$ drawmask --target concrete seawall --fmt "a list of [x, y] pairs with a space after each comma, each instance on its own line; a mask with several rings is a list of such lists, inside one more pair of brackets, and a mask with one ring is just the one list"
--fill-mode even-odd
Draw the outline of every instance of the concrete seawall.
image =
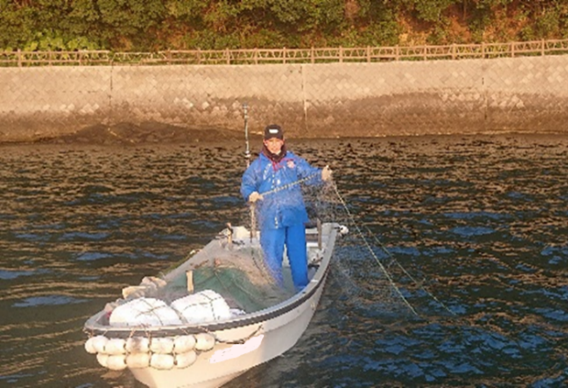
[[395, 136], [406, 135], [503, 133], [510, 132], [545, 133], [568, 133], [568, 56], [543, 57], [372, 63], [295, 64], [285, 65], [127, 66], [0, 68], [0, 142], [30, 141], [69, 135], [93, 127], [110, 129], [118, 125], [143, 125], [154, 130], [153, 139], [159, 142], [163, 131], [174, 128], [180, 131], [212, 129], [242, 132], [243, 126], [242, 103], [249, 104], [249, 127], [252, 133], [259, 132], [267, 123], [278, 122], [286, 128], [289, 137]]

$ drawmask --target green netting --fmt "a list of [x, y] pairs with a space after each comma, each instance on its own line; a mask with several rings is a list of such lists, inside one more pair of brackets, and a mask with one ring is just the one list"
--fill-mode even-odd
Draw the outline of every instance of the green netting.
[[[292, 295], [293, 291], [279, 287], [265, 271], [259, 258], [261, 253], [258, 249], [245, 248], [225, 251], [220, 250], [214, 259], [206, 265], [193, 269], [192, 273], [194, 293], [206, 290], [212, 290], [222, 295], [230, 307], [242, 310], [248, 313], [258, 311], [282, 302]], [[184, 273], [169, 282], [162, 292], [161, 298], [169, 302], [190, 294], [187, 290], [187, 277]]]

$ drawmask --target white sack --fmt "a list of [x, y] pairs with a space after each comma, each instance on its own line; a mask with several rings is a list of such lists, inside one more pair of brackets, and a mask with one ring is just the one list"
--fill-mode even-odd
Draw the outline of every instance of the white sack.
[[177, 325], [181, 325], [182, 321], [176, 312], [164, 302], [160, 300], [152, 298], [138, 298], [117, 307], [112, 311], [109, 321], [110, 326], [121, 327], [151, 327]]
[[188, 323], [201, 323], [226, 319], [231, 318], [231, 313], [230, 308], [222, 296], [211, 290], [206, 290], [176, 300], [171, 303], [171, 307], [177, 311]]

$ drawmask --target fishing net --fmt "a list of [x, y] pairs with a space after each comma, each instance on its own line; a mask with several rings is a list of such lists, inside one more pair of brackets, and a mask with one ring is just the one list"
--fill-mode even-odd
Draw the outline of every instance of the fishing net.
[[[395, 282], [390, 276], [386, 268], [397, 268], [392, 258], [382, 252], [379, 245], [369, 245], [370, 237], [363, 234], [359, 224], [333, 182], [328, 182], [321, 184], [315, 184], [309, 179], [294, 183], [301, 187], [303, 199], [307, 210], [309, 219], [308, 227], [315, 227], [317, 219], [323, 223], [333, 222], [346, 227], [349, 232], [336, 240], [331, 265], [331, 277], [335, 280], [334, 289], [340, 289], [340, 296], [345, 296], [354, 307], [368, 308], [367, 304], [373, 304], [376, 310], [380, 310], [384, 314], [406, 314], [411, 311]], [[241, 222], [249, 227], [253, 221], [250, 211], [246, 211], [243, 215]], [[259, 262], [263, 258], [259, 253]], [[289, 280], [289, 275], [284, 277]]]
[[[276, 284], [272, 278], [266, 271], [262, 263], [262, 252], [258, 247], [244, 246], [246, 247], [233, 246], [229, 249], [222, 248], [220, 244], [220, 249], [215, 251], [215, 256], [210, 263], [197, 267], [191, 271], [193, 292], [199, 292], [207, 290], [212, 290], [223, 296], [230, 307], [249, 313], [261, 310], [283, 301], [292, 295], [293, 291], [287, 287], [283, 288]], [[189, 295], [187, 287], [188, 280], [185, 272], [173, 279], [163, 288], [161, 298], [168, 302]]]
[[[420, 286], [380, 242], [378, 238], [369, 231], [350, 209], [333, 182], [321, 184], [310, 184], [306, 181], [297, 183], [301, 187], [303, 198], [310, 220], [308, 227], [315, 227], [317, 219], [323, 223], [333, 222], [346, 227], [349, 232], [336, 240], [331, 265], [331, 276], [334, 281], [334, 290], [341, 290], [339, 297], [345, 296], [353, 307], [368, 309], [371, 303], [373, 310], [385, 315], [394, 314], [417, 314], [407, 299], [409, 290]], [[194, 292], [210, 289], [223, 295], [231, 307], [248, 312], [254, 312], [274, 305], [292, 296], [294, 291], [289, 268], [284, 262], [283, 273], [285, 288], [278, 285], [264, 266], [263, 253], [258, 245], [250, 246], [219, 250], [212, 264], [198, 268], [193, 271]], [[187, 280], [185, 276], [181, 276], [168, 284], [164, 299], [171, 300], [187, 295]], [[250, 228], [255, 222], [249, 207], [244, 207], [240, 219], [240, 224]]]
[[[311, 218], [318, 218], [324, 222], [334, 222], [346, 227], [349, 232], [336, 241], [333, 255], [331, 276], [335, 279], [335, 288], [341, 289], [341, 295], [349, 299], [351, 305], [356, 308], [360, 307], [368, 310], [371, 304], [373, 310], [383, 315], [418, 315], [407, 299], [407, 290], [421, 286], [396, 259], [373, 233], [364, 226], [364, 222], [360, 221], [344, 199], [334, 183], [329, 183], [322, 186], [302, 186], [305, 201]], [[400, 284], [404, 282], [404, 289]]]

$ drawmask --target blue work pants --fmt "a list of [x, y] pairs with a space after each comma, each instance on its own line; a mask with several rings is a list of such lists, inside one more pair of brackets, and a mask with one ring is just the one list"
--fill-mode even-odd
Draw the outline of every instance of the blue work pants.
[[276, 229], [269, 229], [261, 230], [260, 236], [260, 240], [264, 255], [264, 262], [268, 271], [274, 279], [280, 286], [284, 285], [282, 273], [282, 267], [284, 248], [286, 246], [288, 258], [290, 263], [292, 278], [296, 291], [303, 289], [308, 283], [307, 260], [307, 254], [305, 228], [303, 224]]

